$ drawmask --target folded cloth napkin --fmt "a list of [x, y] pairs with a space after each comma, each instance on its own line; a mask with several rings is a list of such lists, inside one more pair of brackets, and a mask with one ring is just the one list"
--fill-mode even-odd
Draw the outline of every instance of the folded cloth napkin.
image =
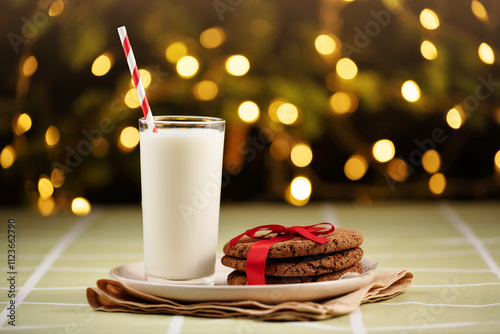
[[372, 280], [368, 281], [366, 285], [350, 293], [325, 300], [301, 302], [291, 301], [274, 304], [269, 304], [249, 300], [216, 302], [188, 302], [176, 301], [143, 293], [130, 288], [115, 280], [109, 279], [101, 279], [97, 281], [97, 287], [91, 287], [87, 289], [87, 299], [92, 308], [99, 311], [183, 315], [223, 318], [236, 317], [244, 317], [263, 320], [282, 320], [295, 321], [322, 320], [348, 314], [356, 309], [361, 303], [374, 302], [394, 297], [402, 292], [410, 286], [413, 276], [412, 272], [405, 270], [375, 273]]

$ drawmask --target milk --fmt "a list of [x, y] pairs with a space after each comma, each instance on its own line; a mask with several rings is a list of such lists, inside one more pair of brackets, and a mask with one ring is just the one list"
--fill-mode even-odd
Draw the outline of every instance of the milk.
[[208, 277], [214, 274], [218, 229], [224, 131], [205, 128], [174, 128], [172, 129], [158, 129], [157, 133], [146, 130], [140, 133], [140, 145], [144, 249], [145, 271], [147, 276], [171, 280], [187, 280]]

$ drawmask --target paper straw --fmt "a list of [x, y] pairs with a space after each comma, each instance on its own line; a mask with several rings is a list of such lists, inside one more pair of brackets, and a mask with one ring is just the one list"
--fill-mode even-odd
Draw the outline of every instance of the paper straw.
[[[146, 96], [144, 87], [140, 76], [135, 58], [129, 39], [125, 26], [118, 27], [118, 32], [132, 77], [134, 85], [136, 89], [144, 116], [148, 123], [153, 124], [153, 116]], [[157, 132], [156, 126], [153, 127], [153, 132]]]

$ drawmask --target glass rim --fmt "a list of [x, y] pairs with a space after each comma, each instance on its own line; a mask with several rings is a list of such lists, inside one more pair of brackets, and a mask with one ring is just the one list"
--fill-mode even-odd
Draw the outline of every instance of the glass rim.
[[[185, 125], [192, 124], [190, 125], [207, 124], [224, 124], [225, 120], [221, 118], [216, 117], [202, 116], [178, 115], [168, 115], [166, 116], [153, 116], [153, 123], [158, 124], [174, 124]], [[139, 118], [139, 122], [143, 124], [147, 124], [150, 122], [144, 117]]]

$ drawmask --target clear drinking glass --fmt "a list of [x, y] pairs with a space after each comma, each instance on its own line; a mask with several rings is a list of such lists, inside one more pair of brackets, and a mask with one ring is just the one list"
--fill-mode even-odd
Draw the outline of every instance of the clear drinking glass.
[[155, 116], [152, 123], [143, 118], [139, 119], [143, 227], [145, 271], [147, 280], [181, 284], [213, 284], [215, 267], [218, 229], [225, 123], [224, 119], [209, 117], [185, 116]]

